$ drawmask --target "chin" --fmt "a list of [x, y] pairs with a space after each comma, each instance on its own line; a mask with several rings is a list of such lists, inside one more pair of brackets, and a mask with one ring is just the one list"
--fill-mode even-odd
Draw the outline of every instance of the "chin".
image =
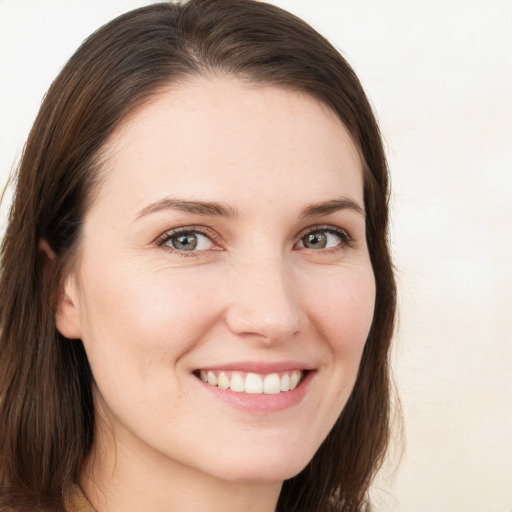
[[219, 474], [219, 468], [214, 472], [223, 479], [239, 483], [267, 483], [282, 482], [295, 476], [303, 470], [313, 457], [314, 453], [305, 453], [295, 447], [288, 453], [284, 453], [280, 450], [265, 451], [261, 450], [252, 457], [248, 454], [233, 461], [225, 460], [223, 466], [222, 474]]

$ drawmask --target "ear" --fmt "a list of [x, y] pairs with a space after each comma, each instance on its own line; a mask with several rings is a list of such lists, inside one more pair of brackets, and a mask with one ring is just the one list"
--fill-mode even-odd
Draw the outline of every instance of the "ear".
[[38, 247], [40, 252], [42, 252], [46, 257], [48, 261], [52, 263], [56, 261], [56, 257], [55, 253], [49, 244], [46, 239], [42, 239], [39, 241], [39, 245]]
[[59, 291], [56, 316], [56, 326], [59, 332], [65, 337], [71, 339], [80, 339], [82, 336], [80, 308], [76, 279], [76, 275], [69, 273], [63, 281], [62, 287]]
[[[74, 339], [81, 338], [81, 331], [80, 312], [78, 298], [76, 279], [75, 274], [69, 273], [65, 278], [61, 287], [58, 292], [58, 296], [56, 316], [56, 326], [59, 332], [67, 338]], [[39, 250], [46, 258], [45, 265], [55, 265], [56, 257], [55, 253], [47, 241], [43, 239], [39, 241]]]

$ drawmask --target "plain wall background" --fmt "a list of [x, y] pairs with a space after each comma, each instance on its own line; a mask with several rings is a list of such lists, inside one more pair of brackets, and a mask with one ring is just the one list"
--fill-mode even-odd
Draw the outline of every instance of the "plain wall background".
[[[385, 470], [375, 487], [376, 508], [380, 511], [421, 512], [512, 512], [512, 0], [408, 1], [281, 0], [273, 2], [303, 17], [341, 49], [360, 77], [377, 112], [387, 147], [393, 182], [392, 238], [400, 292], [400, 319], [395, 340], [394, 366], [405, 415], [406, 451], [394, 481]], [[142, 0], [0, 0], [0, 183], [4, 183], [22, 147], [42, 97], [54, 77], [82, 40], [100, 25], [124, 11], [149, 3]]]

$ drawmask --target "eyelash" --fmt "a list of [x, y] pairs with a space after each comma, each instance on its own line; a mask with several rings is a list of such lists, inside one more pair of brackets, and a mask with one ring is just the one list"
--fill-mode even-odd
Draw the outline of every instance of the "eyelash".
[[[166, 232], [155, 241], [155, 245], [163, 248], [173, 253], [176, 253], [184, 257], [198, 257], [199, 253], [206, 252], [209, 250], [200, 250], [184, 251], [164, 245], [173, 237], [182, 234], [198, 233], [206, 237], [215, 244], [222, 247], [219, 236], [212, 230], [203, 226], [191, 226], [189, 227], [182, 227]], [[351, 247], [353, 240], [346, 230], [330, 225], [317, 225], [306, 228], [299, 236], [299, 240], [294, 246], [303, 241], [307, 235], [317, 232], [323, 232], [332, 234], [336, 236], [340, 239], [340, 244], [335, 247], [322, 250], [310, 249], [315, 252], [335, 252], [346, 247]], [[300, 247], [297, 249], [309, 249], [306, 247]]]

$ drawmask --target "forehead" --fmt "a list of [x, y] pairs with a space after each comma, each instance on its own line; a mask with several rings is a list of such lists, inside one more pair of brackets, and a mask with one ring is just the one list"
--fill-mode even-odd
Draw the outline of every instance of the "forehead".
[[[348, 187], [352, 193], [360, 197], [362, 193], [362, 167], [358, 152], [348, 132], [334, 112], [318, 100], [304, 93], [279, 87], [248, 84], [232, 78], [205, 79], [198, 78], [179, 84], [174, 84], [161, 91], [128, 118], [119, 128], [104, 149], [103, 188], [106, 193], [112, 184], [118, 192], [138, 178], [140, 182], [135, 190], [141, 202], [158, 192], [197, 195], [197, 186], [206, 182], [210, 184], [200, 193], [214, 196], [229, 194], [233, 186], [237, 186], [241, 194], [252, 192], [268, 196], [269, 184], [274, 192], [281, 191], [283, 197], [307, 188], [326, 198], [332, 194], [332, 187]], [[160, 185], [160, 191], [154, 190], [155, 179]], [[205, 200], [220, 198], [201, 196]]]

